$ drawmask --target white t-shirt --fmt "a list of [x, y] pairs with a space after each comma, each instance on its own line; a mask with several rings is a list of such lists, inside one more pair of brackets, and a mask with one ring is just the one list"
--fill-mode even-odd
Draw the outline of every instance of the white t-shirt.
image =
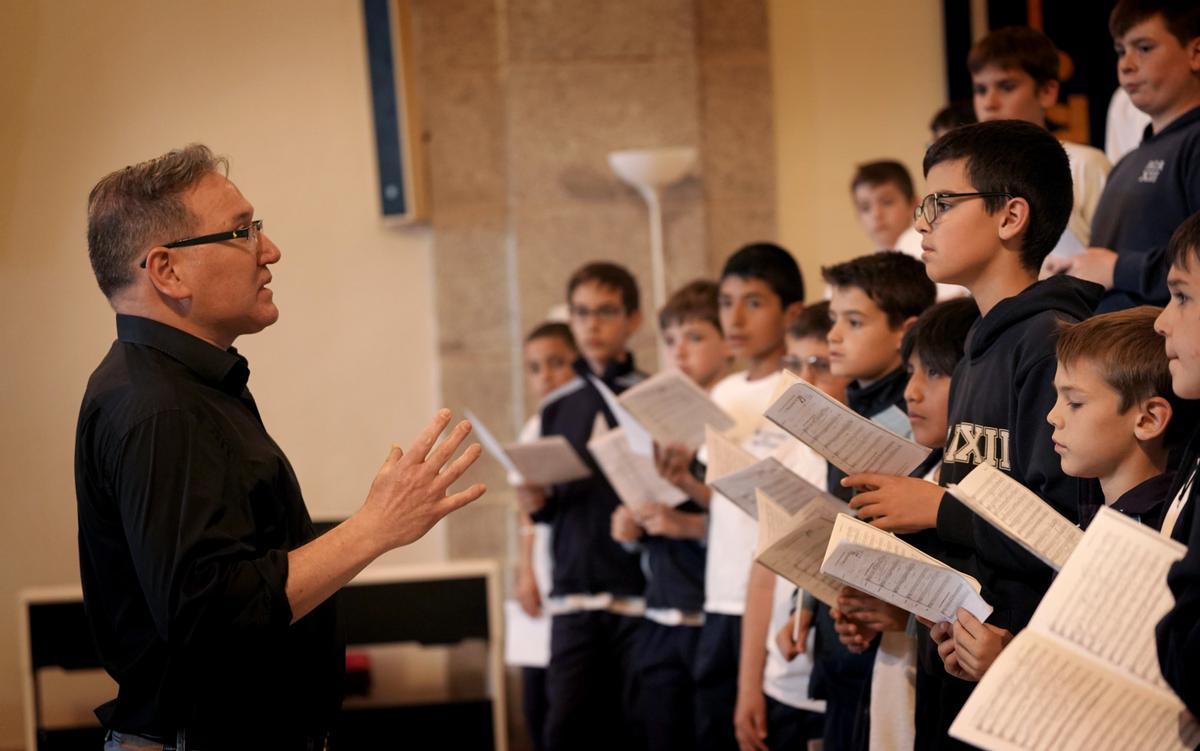
[[[775, 582], [773, 606], [767, 637], [767, 658], [764, 669], [763, 693], [773, 699], [794, 708], [820, 712], [825, 712], [825, 701], [809, 699], [808, 690], [813, 664], [811, 659], [815, 630], [810, 630], [807, 650], [790, 661], [785, 660], [778, 648], [774, 637], [788, 620], [792, 610], [793, 594], [797, 589], [793, 583], [777, 575]], [[793, 440], [776, 452], [776, 458], [787, 467], [812, 484], [824, 490], [827, 486], [827, 462], [803, 443]], [[796, 593], [797, 600], [803, 593]]]
[[[711, 502], [705, 578], [705, 611], [730, 615], [742, 615], [744, 611], [748, 579], [757, 540], [757, 523], [721, 494], [714, 491]], [[743, 372], [726, 377], [712, 389], [711, 398], [735, 420], [735, 426], [728, 435], [756, 458], [765, 458], [791, 438], [786, 433], [761, 417], [781, 381], [782, 374], [778, 373], [750, 382]]]
[[[551, 528], [549, 524], [535, 523], [533, 527], [533, 556], [532, 561], [534, 577], [543, 603], [548, 599], [552, 584]], [[518, 443], [530, 443], [540, 438], [541, 421], [539, 415], [535, 414], [526, 422], [518, 436]], [[522, 483], [523, 479], [519, 474], [509, 473], [508, 482], [514, 486]]]
[[1093, 147], [1065, 141], [1060, 141], [1067, 154], [1073, 183], [1073, 206], [1067, 226], [1051, 254], [1062, 257], [1073, 257], [1089, 245], [1092, 220], [1112, 165], [1104, 153]]

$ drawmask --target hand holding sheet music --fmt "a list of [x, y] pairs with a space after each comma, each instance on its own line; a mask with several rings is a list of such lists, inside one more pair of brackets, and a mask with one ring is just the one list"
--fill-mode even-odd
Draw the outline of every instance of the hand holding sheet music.
[[978, 464], [959, 484], [949, 486], [947, 490], [961, 500], [973, 512], [1056, 570], [1061, 569], [1084, 535], [1082, 531], [1035, 494], [1007, 475], [989, 464]]
[[619, 426], [625, 430], [625, 435], [630, 447], [635, 453], [645, 456], [653, 456], [653, 439], [649, 431], [620, 403], [619, 399], [603, 381], [589, 374], [588, 380], [598, 392], [616, 420]]
[[635, 453], [628, 444], [624, 428], [617, 427], [588, 442], [588, 449], [624, 505], [634, 508], [645, 502], [653, 502], [671, 506], [676, 506], [687, 501], [687, 495], [659, 475], [652, 458]]
[[788, 511], [762, 490], [756, 493], [757, 514], [759, 522], [759, 541], [755, 560], [830, 606], [834, 606], [842, 583], [820, 572], [821, 561], [836, 519], [840, 515], [848, 513], [848, 509], [842, 501], [820, 491], [794, 512]]
[[898, 538], [850, 516], [838, 516], [820, 570], [845, 584], [933, 622], [955, 621], [958, 607], [964, 608], [983, 622], [991, 615], [992, 609], [979, 594], [981, 587], [974, 579], [945, 565]]
[[533, 442], [502, 445], [480, 419], [469, 411], [465, 412], [483, 447], [504, 466], [508, 472], [520, 475], [525, 483], [544, 486], [585, 478], [593, 474], [563, 436], [558, 435], [541, 438]]
[[1048, 591], [1027, 628], [1012, 641], [986, 673], [950, 729], [954, 737], [992, 751], [1035, 749], [1074, 751], [1190, 749], [1200, 744], [1200, 727], [1165, 684], [1158, 670], [1154, 626], [1173, 602], [1166, 580], [1167, 569], [1186, 552], [1182, 546], [1108, 508], [1102, 508]]
[[681, 444], [694, 451], [704, 443], [706, 427], [710, 426], [719, 431], [727, 431], [735, 425], [734, 420], [710, 399], [708, 395], [686, 376], [678, 371], [672, 370], [662, 372], [634, 386], [621, 394], [617, 401], [645, 428], [659, 445]]
[[871, 472], [896, 476], [907, 476], [930, 455], [930, 449], [898, 435], [854, 412], [817, 388], [802, 380], [792, 386], [764, 413], [767, 418], [816, 451], [847, 474]]

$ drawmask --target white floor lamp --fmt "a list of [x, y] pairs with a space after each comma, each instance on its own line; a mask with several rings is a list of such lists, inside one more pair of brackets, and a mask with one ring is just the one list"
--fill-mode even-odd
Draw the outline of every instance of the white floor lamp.
[[[652, 283], [654, 306], [652, 313], [662, 307], [666, 301], [665, 256], [661, 202], [661, 192], [667, 187], [684, 179], [692, 171], [697, 159], [697, 150], [693, 147], [660, 147], [656, 148], [623, 150], [610, 152], [608, 156], [609, 165], [622, 180], [637, 189], [647, 204], [650, 220]], [[660, 337], [655, 337], [658, 341], [659, 364], [661, 368], [666, 366], [665, 349]]]

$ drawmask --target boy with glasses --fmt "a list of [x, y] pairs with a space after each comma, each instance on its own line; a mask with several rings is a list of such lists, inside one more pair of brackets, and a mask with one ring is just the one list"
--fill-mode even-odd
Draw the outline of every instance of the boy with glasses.
[[[1054, 402], [1055, 343], [1058, 320], [1077, 321], [1089, 316], [1101, 293], [1099, 286], [1061, 275], [1037, 282], [1038, 270], [1061, 236], [1072, 208], [1072, 181], [1067, 156], [1058, 141], [1043, 128], [1025, 122], [1006, 120], [961, 127], [940, 138], [927, 152], [924, 165], [931, 194], [923, 200], [916, 228], [922, 233], [926, 272], [936, 281], [961, 283], [972, 292], [981, 314], [951, 382], [947, 439], [939, 481], [942, 486], [959, 482], [978, 464], [986, 462], [1010, 475], [1071, 519], [1077, 519], [1078, 481], [1063, 474], [1045, 418]], [[873, 507], [876, 527], [893, 530], [889, 518], [909, 520], [904, 532], [933, 527], [938, 534], [924, 546], [927, 552], [981, 580], [984, 599], [996, 609], [988, 622], [1015, 633], [1025, 626], [1050, 583], [1052, 569], [982, 520], [937, 485], [919, 479], [863, 474], [846, 477], [846, 485], [866, 489], [855, 498], [856, 507]], [[918, 658], [916, 748], [962, 748], [948, 736], [949, 726], [974, 685], [947, 675], [930, 640], [922, 637]]]
[[635, 725], [633, 660], [636, 637], [644, 609], [645, 580], [637, 556], [621, 546], [610, 536], [610, 518], [621, 501], [592, 459], [586, 446], [596, 430], [616, 428], [617, 422], [591, 378], [598, 379], [617, 395], [644, 378], [636, 369], [626, 343], [641, 324], [638, 287], [631, 273], [614, 263], [589, 263], [571, 275], [567, 288], [570, 323], [580, 354], [573, 365], [577, 377], [557, 390], [541, 408], [541, 435], [563, 435], [594, 471], [592, 476], [545, 489], [525, 487], [518, 496], [519, 505], [537, 522], [552, 525], [553, 585], [547, 607], [551, 617], [551, 654], [546, 677], [546, 693], [549, 703], [545, 724], [546, 750], [630, 748]]

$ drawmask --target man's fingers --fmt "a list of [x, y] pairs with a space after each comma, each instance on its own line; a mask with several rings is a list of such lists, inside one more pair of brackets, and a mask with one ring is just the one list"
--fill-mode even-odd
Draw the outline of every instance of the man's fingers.
[[428, 454], [426, 461], [438, 472], [453, 455], [472, 430], [471, 424], [464, 420], [455, 425], [451, 432], [436, 445]]
[[451, 418], [450, 410], [444, 408], [439, 410], [413, 443], [408, 453], [417, 461], [424, 461], [432, 448], [438, 437], [449, 423]]
[[448, 487], [458, 480], [465, 472], [481, 456], [482, 448], [480, 444], [474, 442], [465, 451], [445, 468], [439, 476], [443, 488]]
[[439, 512], [442, 517], [476, 500], [486, 492], [487, 488], [485, 484], [481, 483], [476, 483], [469, 487], [445, 498], [439, 504]]

